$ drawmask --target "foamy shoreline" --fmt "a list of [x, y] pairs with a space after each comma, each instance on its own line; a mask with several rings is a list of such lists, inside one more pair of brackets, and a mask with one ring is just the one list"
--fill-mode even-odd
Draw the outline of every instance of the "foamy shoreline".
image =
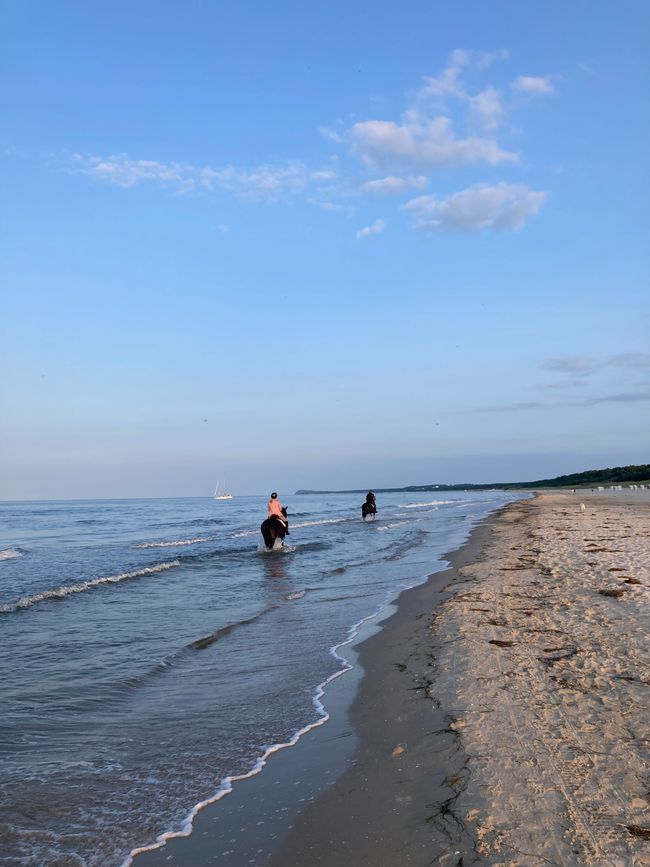
[[[188, 837], [194, 832], [194, 821], [204, 808], [211, 806], [233, 791], [233, 784], [252, 779], [263, 771], [272, 755], [291, 747], [295, 747], [304, 736], [319, 728], [329, 721], [331, 716], [325, 704], [328, 688], [342, 676], [354, 669], [353, 663], [342, 651], [354, 643], [365, 625], [379, 619], [387, 608], [394, 603], [394, 594], [390, 593], [375, 611], [364, 617], [349, 627], [347, 636], [341, 641], [330, 648], [330, 653], [337, 661], [341, 667], [315, 687], [312, 702], [319, 716], [314, 722], [300, 728], [286, 741], [268, 746], [256, 760], [250, 770], [244, 773], [225, 777], [214, 795], [201, 801], [192, 807], [177, 829], [163, 832], [152, 842], [135, 847], [121, 863], [119, 867], [129, 867], [134, 864], [144, 864], [143, 856], [152, 855], [154, 860], [160, 849], [161, 858], [171, 863], [175, 862], [176, 853], [167, 854], [167, 843]], [[204, 864], [206, 856], [203, 851], [198, 857], [190, 850], [186, 857], [188, 865]], [[415, 585], [422, 583], [427, 578], [419, 578], [414, 581]], [[405, 591], [413, 588], [406, 586]]]
[[400, 598], [400, 610], [377, 635], [360, 648], [366, 674], [352, 712], [360, 742], [352, 767], [330, 790], [302, 814], [270, 863], [274, 867], [295, 867], [307, 863], [324, 867], [363, 862], [378, 867], [473, 864], [516, 865], [647, 865], [650, 816], [647, 799], [649, 628], [650, 503], [646, 491], [605, 492], [594, 495], [579, 491], [542, 493], [535, 499], [506, 506], [477, 529], [464, 547], [450, 557], [453, 568]]

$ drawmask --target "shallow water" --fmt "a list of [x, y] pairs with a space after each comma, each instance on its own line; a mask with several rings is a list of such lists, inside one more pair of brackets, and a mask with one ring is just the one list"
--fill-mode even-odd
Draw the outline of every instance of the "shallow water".
[[4, 709], [0, 726], [0, 863], [55, 865], [119, 865], [134, 847], [152, 842], [162, 831], [178, 829], [194, 804], [214, 795], [227, 775], [248, 773], [267, 746], [288, 741], [296, 731], [315, 722], [323, 713], [314, 701], [316, 687], [343, 667], [331, 649], [347, 637], [352, 626], [377, 611], [387, 600], [441, 566], [440, 555], [462, 543], [477, 520], [516, 496], [500, 492], [380, 495], [376, 521], [365, 523], [360, 520], [361, 495], [283, 496], [292, 523], [284, 551], [259, 552], [259, 524], [266, 512], [263, 498], [47, 502], [0, 504], [0, 677]]

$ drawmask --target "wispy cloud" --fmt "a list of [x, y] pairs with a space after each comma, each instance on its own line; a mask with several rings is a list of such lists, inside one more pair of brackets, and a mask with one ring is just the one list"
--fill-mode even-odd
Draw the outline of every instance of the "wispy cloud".
[[596, 397], [584, 400], [581, 405], [590, 406], [605, 403], [634, 403], [650, 401], [650, 388], [637, 391], [614, 394]]
[[593, 376], [599, 371], [614, 368], [642, 371], [650, 371], [650, 353], [636, 351], [616, 354], [599, 358], [594, 356], [566, 355], [557, 356], [543, 361], [541, 367], [562, 374], [570, 381], [583, 381]]
[[125, 154], [113, 155], [106, 157], [90, 155], [72, 154], [73, 171], [126, 188], [132, 187], [140, 183], [153, 182], [162, 186], [173, 186], [186, 189], [207, 185], [202, 173], [206, 170], [174, 162], [168, 164], [152, 160], [132, 159]]
[[[650, 353], [633, 351], [600, 357], [585, 355], [561, 355], [544, 360], [541, 364], [542, 369], [563, 375], [564, 379], [543, 386], [543, 388], [557, 390], [569, 387], [580, 387], [580, 393], [574, 393], [558, 400], [543, 401], [539, 400], [508, 403], [481, 407], [478, 412], [516, 412], [535, 409], [545, 410], [578, 407], [586, 408], [606, 404], [632, 404], [650, 401], [650, 383], [647, 378], [650, 371]], [[628, 387], [624, 390], [606, 392], [602, 380], [597, 377], [599, 373], [608, 370], [626, 371], [628, 381], [631, 373], [636, 373], [636, 383], [625, 383]], [[601, 393], [587, 393], [597, 386]]]
[[490, 52], [455, 49], [450, 54], [446, 65], [438, 76], [427, 76], [423, 78], [424, 83], [417, 95], [418, 101], [423, 102], [429, 100], [445, 103], [449, 98], [465, 100], [469, 98], [466, 86], [462, 80], [463, 71], [469, 68], [485, 69], [498, 61], [506, 60], [508, 56], [507, 50], [501, 50]]
[[553, 76], [548, 75], [544, 76], [519, 76], [512, 82], [511, 87], [516, 92], [534, 95], [550, 95], [555, 93], [555, 88]]
[[178, 193], [213, 192], [220, 189], [241, 197], [259, 200], [275, 201], [302, 193], [311, 185], [336, 178], [336, 173], [330, 170], [311, 170], [301, 161], [294, 160], [278, 166], [263, 165], [248, 169], [229, 166], [218, 168], [175, 162], [166, 163], [152, 160], [134, 159], [125, 154], [112, 155], [107, 157], [74, 154], [72, 158], [72, 170], [96, 179], [125, 188], [148, 183], [171, 189]]
[[315, 199], [311, 199], [309, 203], [325, 211], [343, 215], [347, 217], [352, 217], [356, 210], [350, 205], [333, 202], [327, 200], [323, 201]]
[[342, 134], [337, 131], [326, 126], [320, 126], [319, 129], [320, 134], [326, 139], [335, 143], [340, 144], [345, 143], [345, 138]]
[[356, 234], [356, 239], [361, 240], [383, 232], [386, 228], [386, 223], [382, 218], [378, 219], [372, 224], [362, 228]]
[[384, 195], [399, 194], [411, 189], [421, 189], [427, 186], [429, 180], [425, 175], [403, 177], [389, 176], [365, 182], [361, 186], [361, 191]]
[[625, 392], [601, 395], [585, 398], [568, 399], [563, 401], [548, 402], [534, 401], [517, 402], [480, 407], [478, 411], [482, 413], [510, 413], [536, 409], [545, 410], [576, 407], [589, 407], [604, 404], [629, 404], [650, 401], [650, 388], [629, 392]]
[[479, 412], [487, 413], [512, 412], [542, 408], [546, 408], [551, 405], [536, 401], [526, 401], [524, 402], [517, 402], [506, 404], [500, 404], [478, 408]]
[[446, 197], [431, 195], [418, 197], [406, 203], [402, 209], [415, 214], [415, 227], [425, 230], [439, 230], [472, 233], [488, 230], [521, 229], [528, 219], [539, 211], [546, 198], [546, 193], [532, 190], [525, 186], [502, 183], [495, 185], [478, 184]]
[[591, 376], [597, 368], [597, 363], [593, 358], [585, 356], [564, 355], [548, 359], [541, 364], [543, 368], [570, 376], [573, 378], [585, 378]]

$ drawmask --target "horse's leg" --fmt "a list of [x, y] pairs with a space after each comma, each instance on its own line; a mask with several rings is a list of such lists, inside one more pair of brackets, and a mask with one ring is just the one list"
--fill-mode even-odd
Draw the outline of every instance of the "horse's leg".
[[269, 550], [273, 548], [275, 537], [273, 534], [272, 528], [267, 520], [263, 522], [261, 526], [261, 530], [266, 548]]

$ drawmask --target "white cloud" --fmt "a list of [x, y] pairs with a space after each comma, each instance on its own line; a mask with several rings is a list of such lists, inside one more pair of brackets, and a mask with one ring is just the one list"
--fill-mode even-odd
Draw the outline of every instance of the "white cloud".
[[374, 223], [359, 230], [356, 235], [357, 241], [383, 232], [386, 228], [386, 222], [382, 219], [377, 219]]
[[416, 219], [415, 225], [418, 229], [453, 231], [465, 233], [474, 233], [488, 230], [521, 229], [528, 219], [539, 211], [546, 198], [546, 193], [532, 190], [526, 186], [501, 183], [495, 185], [479, 184], [445, 197], [434, 195], [417, 197], [404, 205], [403, 209], [414, 214]]
[[470, 126], [480, 131], [487, 133], [494, 132], [503, 122], [506, 111], [500, 93], [494, 88], [490, 86], [470, 99], [468, 114]]
[[417, 100], [426, 100], [432, 98], [465, 98], [466, 94], [460, 76], [463, 68], [469, 65], [469, 52], [462, 49], [456, 49], [451, 53], [447, 65], [438, 76], [427, 76], [423, 77], [424, 84], [419, 91], [417, 96]]
[[286, 165], [280, 167], [263, 165], [252, 169], [243, 169], [229, 166], [222, 169], [203, 168], [198, 170], [201, 180], [206, 189], [221, 188], [241, 197], [274, 201], [303, 192], [309, 184], [310, 174], [303, 162], [290, 160]]
[[463, 139], [456, 138], [450, 117], [441, 116], [422, 122], [409, 120], [401, 125], [391, 121], [373, 120], [354, 124], [349, 133], [355, 150], [367, 164], [393, 164], [435, 168], [457, 164], [485, 163], [495, 165], [506, 162], [516, 163], [520, 160], [516, 154], [502, 150], [495, 140], [474, 136]]
[[73, 158], [73, 170], [94, 178], [125, 188], [129, 188], [144, 183], [151, 183], [174, 190], [179, 193], [210, 192], [220, 189], [241, 197], [259, 200], [273, 201], [297, 195], [307, 189], [311, 183], [336, 178], [336, 173], [332, 171], [310, 171], [303, 162], [295, 160], [280, 166], [263, 165], [248, 169], [231, 166], [216, 168], [175, 162], [165, 163], [157, 161], [132, 159], [124, 154], [103, 157], [75, 154]]
[[446, 66], [438, 76], [424, 76], [424, 84], [418, 93], [417, 98], [420, 102], [430, 99], [450, 98], [467, 99], [467, 94], [460, 77], [463, 69], [471, 67], [483, 69], [489, 66], [495, 61], [507, 59], [508, 53], [504, 50], [492, 52], [472, 51], [464, 49], [455, 49], [450, 55]]
[[552, 76], [548, 75], [546, 76], [518, 76], [511, 84], [512, 89], [518, 92], [536, 95], [549, 95], [555, 93], [555, 87], [553, 81]]
[[312, 171], [310, 174], [310, 178], [317, 181], [328, 180], [333, 180], [337, 178], [337, 172], [330, 170], [321, 170], [317, 171]]
[[[402, 114], [399, 120], [372, 119], [355, 123], [345, 132], [343, 138], [350, 143], [353, 152], [369, 165], [395, 166], [401, 169], [433, 169], [460, 164], [488, 164], [516, 163], [520, 160], [517, 154], [504, 150], [492, 135], [503, 122], [507, 110], [501, 95], [495, 88], [489, 86], [472, 95], [461, 76], [467, 68], [484, 69], [496, 60], [505, 58], [505, 52], [479, 52], [456, 49], [451, 54], [445, 67], [439, 75], [425, 78], [411, 103]], [[456, 133], [451, 108], [460, 106], [460, 120], [469, 127], [466, 135]]]
[[[187, 162], [132, 159], [127, 153], [105, 156], [73, 154], [70, 170], [125, 189], [141, 185], [159, 186], [178, 194], [205, 193], [227, 193], [247, 200], [265, 202], [300, 200], [321, 209], [349, 217], [355, 213], [350, 203], [360, 196], [402, 195], [411, 190], [425, 190], [432, 172], [449, 167], [476, 165], [499, 166], [520, 164], [520, 155], [504, 147], [499, 139], [502, 128], [512, 137], [511, 111], [524, 101], [514, 93], [552, 93], [556, 76], [519, 76], [503, 92], [487, 83], [482, 71], [508, 55], [504, 51], [486, 52], [455, 49], [439, 74], [425, 78], [400, 116], [383, 118], [335, 120], [331, 127], [320, 127], [320, 133], [329, 141], [345, 145], [347, 150], [314, 166], [298, 159], [249, 167], [232, 165], [195, 165]], [[542, 205], [546, 194], [521, 186], [502, 184], [479, 184], [449, 196], [422, 196], [409, 202], [406, 209], [415, 215], [415, 225], [420, 228], [476, 232], [486, 229], [520, 228]], [[371, 180], [363, 180], [351, 165], [350, 154], [372, 169]], [[386, 229], [382, 220], [359, 230], [359, 239]]]
[[402, 177], [388, 176], [383, 178], [365, 182], [361, 185], [361, 189], [366, 192], [381, 194], [398, 194], [410, 189], [422, 189], [428, 184], [428, 180], [425, 175]]
[[319, 208], [326, 211], [341, 214], [347, 217], [353, 216], [355, 212], [354, 207], [329, 201], [310, 200], [310, 204], [314, 205]]
[[181, 186], [194, 185], [196, 181], [196, 170], [192, 167], [177, 163], [166, 164], [150, 160], [134, 160], [123, 154], [110, 156], [105, 158], [101, 157], [75, 154], [72, 158], [78, 172], [127, 188], [143, 182], [152, 181], [165, 186], [170, 185]]
[[345, 140], [343, 136], [336, 131], [330, 128], [325, 126], [320, 126], [319, 131], [323, 137], [329, 140], [339, 144], [343, 143]]

